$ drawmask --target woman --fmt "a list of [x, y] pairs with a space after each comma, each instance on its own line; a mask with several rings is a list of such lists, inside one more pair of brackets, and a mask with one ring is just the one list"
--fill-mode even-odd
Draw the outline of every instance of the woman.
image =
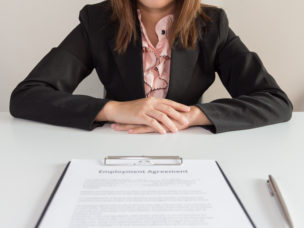
[[[115, 122], [110, 126], [115, 129], [136, 133], [158, 132], [162, 134], [169, 132], [174, 132], [193, 126], [201, 126], [210, 130], [214, 133], [253, 128], [290, 120], [293, 107], [286, 94], [282, 91], [273, 78], [266, 70], [256, 53], [250, 52], [229, 27], [227, 17], [223, 9], [199, 4], [199, 0], [180, 1], [176, 0], [109, 0], [97, 4], [87, 5], [79, 12], [80, 23], [62, 42], [58, 47], [53, 48], [15, 89], [12, 93], [10, 103], [10, 111], [13, 116], [57, 125], [73, 127], [90, 130], [107, 122]], [[75, 88], [95, 68], [106, 91], [105, 100], [81, 95], [71, 95]], [[199, 104], [199, 98], [215, 80], [215, 72], [218, 73], [222, 82], [232, 98], [214, 100], [210, 103]]]

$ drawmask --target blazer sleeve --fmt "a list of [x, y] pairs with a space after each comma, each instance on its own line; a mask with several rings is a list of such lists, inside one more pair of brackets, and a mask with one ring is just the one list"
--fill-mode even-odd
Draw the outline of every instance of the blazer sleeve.
[[72, 95], [73, 92], [81, 81], [92, 72], [94, 66], [90, 50], [88, 31], [88, 21], [87, 6], [84, 6], [79, 13], [79, 18], [80, 22], [67, 36], [58, 46], [51, 49], [34, 68], [24, 80], [18, 84], [11, 94], [10, 103], [10, 112], [12, 116], [37, 121], [55, 125], [65, 126], [83, 129], [87, 130], [91, 130], [98, 126], [102, 126], [105, 122], [98, 122], [94, 121], [98, 113], [108, 101], [107, 99], [100, 99], [83, 95]]
[[291, 118], [293, 107], [292, 103], [287, 96], [278, 85], [272, 76], [266, 70], [257, 54], [248, 50], [237, 35], [229, 28], [227, 16], [224, 10], [220, 8], [220, 14], [218, 22], [218, 43], [215, 60], [215, 68], [223, 84], [232, 98], [222, 99], [215, 100], [209, 103], [195, 104], [207, 117], [213, 125], [209, 126], [201, 126], [214, 133], [218, 133], [236, 130], [248, 129], [277, 123], [287, 121]]

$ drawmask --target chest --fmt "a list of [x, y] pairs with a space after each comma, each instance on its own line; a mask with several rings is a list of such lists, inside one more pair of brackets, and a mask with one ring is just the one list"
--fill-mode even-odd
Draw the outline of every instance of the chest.
[[146, 31], [148, 38], [153, 46], [156, 47], [156, 46], [159, 41], [159, 40], [154, 28], [149, 26], [147, 26]]

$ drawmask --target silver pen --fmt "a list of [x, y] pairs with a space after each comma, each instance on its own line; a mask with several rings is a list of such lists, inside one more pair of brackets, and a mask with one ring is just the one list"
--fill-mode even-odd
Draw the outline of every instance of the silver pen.
[[292, 223], [291, 217], [287, 208], [287, 206], [278, 187], [277, 183], [273, 177], [272, 175], [268, 175], [269, 179], [268, 178], [267, 183], [268, 185], [270, 190], [270, 194], [276, 198], [280, 206], [285, 218], [287, 223], [290, 228], [294, 228], [293, 221]]

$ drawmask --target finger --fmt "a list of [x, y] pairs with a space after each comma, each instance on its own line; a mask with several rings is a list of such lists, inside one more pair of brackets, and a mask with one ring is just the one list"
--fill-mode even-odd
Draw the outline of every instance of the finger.
[[126, 124], [114, 123], [116, 124], [111, 124], [111, 128], [115, 129], [113, 130], [123, 131], [127, 131], [127, 130], [141, 126], [143, 125], [130, 124]]
[[190, 111], [190, 106], [185, 105], [168, 99], [162, 99], [162, 103], [166, 104], [170, 106], [176, 110], [186, 112]]
[[128, 130], [128, 133], [133, 134], [137, 134], [148, 133], [157, 132], [156, 130], [149, 126], [145, 126], [141, 127], [138, 127]]
[[189, 123], [187, 118], [179, 112], [175, 110], [175, 109], [170, 106], [162, 104], [158, 106], [157, 105], [156, 109], [166, 114], [173, 119], [174, 119], [179, 122], [183, 125], [187, 124]]
[[165, 128], [155, 119], [150, 117], [147, 115], [146, 114], [145, 121], [146, 123], [144, 124], [146, 124], [154, 129], [161, 134], [165, 134], [166, 132]]
[[178, 130], [176, 126], [173, 122], [167, 115], [162, 112], [155, 110], [153, 110], [148, 113], [147, 114], [151, 117], [155, 119], [160, 122], [165, 126], [172, 132], [177, 132]]

